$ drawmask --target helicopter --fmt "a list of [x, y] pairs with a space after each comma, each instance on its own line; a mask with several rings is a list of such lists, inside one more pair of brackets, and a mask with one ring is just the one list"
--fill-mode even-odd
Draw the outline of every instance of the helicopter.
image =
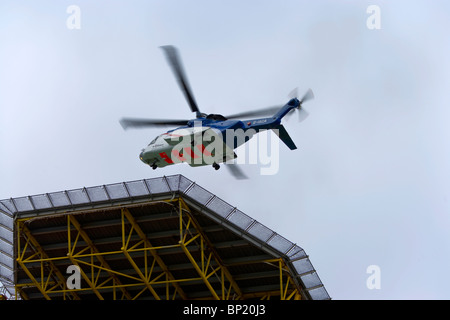
[[[281, 122], [285, 116], [289, 116], [294, 112], [298, 112], [300, 121], [304, 120], [309, 114], [301, 107], [304, 102], [314, 98], [312, 90], [308, 89], [301, 99], [296, 98], [297, 88], [290, 93], [291, 99], [284, 105], [263, 108], [251, 111], [246, 111], [226, 116], [219, 114], [206, 114], [201, 112], [196, 102], [182, 65], [177, 48], [171, 45], [160, 46], [163, 51], [180, 88], [192, 112], [196, 114], [196, 119], [157, 119], [123, 118], [119, 121], [123, 129], [134, 128], [177, 127], [155, 137], [147, 146], [141, 150], [139, 157], [142, 162], [154, 169], [185, 162], [194, 167], [198, 166], [211, 165], [217, 171], [220, 167], [219, 163], [229, 164], [229, 160], [237, 159], [235, 149], [250, 140], [255, 134], [267, 130], [272, 130], [290, 150], [298, 149]], [[235, 164], [226, 166], [236, 178], [245, 179], [246, 177]], [[255, 118], [259, 116], [269, 116], [261, 118]]]

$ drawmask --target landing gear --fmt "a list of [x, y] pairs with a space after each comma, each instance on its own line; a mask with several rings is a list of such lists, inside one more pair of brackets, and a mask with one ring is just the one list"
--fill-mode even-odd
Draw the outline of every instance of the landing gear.
[[214, 162], [212, 165], [215, 170], [218, 170], [220, 167], [220, 165]]
[[156, 164], [152, 164], [154, 165], [151, 165], [151, 167], [154, 171], [157, 167]]

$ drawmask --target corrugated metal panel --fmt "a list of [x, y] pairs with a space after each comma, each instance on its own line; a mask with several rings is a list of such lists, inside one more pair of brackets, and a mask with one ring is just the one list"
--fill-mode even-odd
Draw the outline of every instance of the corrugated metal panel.
[[4, 200], [0, 200], [0, 210], [9, 215], [12, 215], [16, 210], [13, 204], [12, 199], [8, 199]]
[[[13, 217], [11, 212], [3, 202], [0, 206], [0, 285], [7, 289], [9, 292], [10, 286], [14, 280], [14, 263], [13, 230]], [[7, 199], [5, 202], [10, 203]]]

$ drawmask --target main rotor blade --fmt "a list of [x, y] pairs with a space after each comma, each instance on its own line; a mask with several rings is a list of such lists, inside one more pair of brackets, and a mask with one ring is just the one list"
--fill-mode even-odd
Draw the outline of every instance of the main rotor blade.
[[274, 115], [277, 111], [279, 111], [282, 106], [281, 105], [279, 106], [274, 106], [256, 110], [252, 111], [243, 112], [226, 116], [224, 116], [228, 119], [246, 118], [249, 117], [263, 116], [270, 115], [270, 116]]
[[190, 107], [192, 112], [196, 112], [199, 117], [200, 112], [193, 95], [191, 90], [181, 63], [181, 60], [175, 47], [170, 45], [165, 46], [161, 46], [165, 53], [170, 66], [185, 97]]
[[123, 129], [134, 128], [154, 127], [171, 126], [185, 125], [187, 124], [189, 120], [176, 120], [154, 119], [147, 119], [127, 118], [121, 118], [120, 123], [123, 128]]
[[231, 164], [225, 163], [225, 166], [233, 176], [234, 177], [239, 180], [240, 180], [249, 179], [237, 164], [229, 163]]

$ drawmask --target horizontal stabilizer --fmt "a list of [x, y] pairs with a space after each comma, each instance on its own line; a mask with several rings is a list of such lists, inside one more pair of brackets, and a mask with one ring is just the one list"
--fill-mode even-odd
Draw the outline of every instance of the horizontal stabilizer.
[[295, 144], [284, 127], [284, 126], [280, 124], [279, 126], [278, 126], [274, 129], [272, 129], [277, 135], [286, 145], [290, 150], [294, 150], [298, 148], [296, 146]]

